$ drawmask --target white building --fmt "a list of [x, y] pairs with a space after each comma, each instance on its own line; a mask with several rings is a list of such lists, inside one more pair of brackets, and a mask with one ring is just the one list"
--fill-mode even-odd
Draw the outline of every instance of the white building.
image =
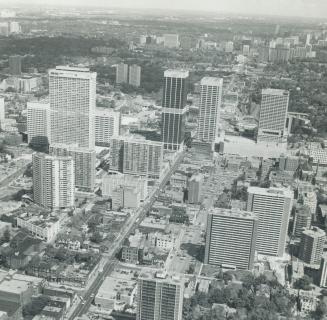
[[120, 134], [121, 116], [120, 112], [116, 112], [109, 109], [104, 109], [96, 108], [95, 117], [95, 142], [97, 145], [106, 146], [110, 145], [110, 141], [112, 136], [116, 136]]
[[94, 118], [96, 99], [96, 73], [91, 72], [86, 68], [82, 68], [64, 67], [60, 66], [49, 71], [49, 88], [51, 115], [51, 142], [68, 144], [77, 143], [79, 147], [94, 149], [95, 143]]
[[50, 133], [51, 124], [50, 109], [50, 104], [46, 102], [27, 102], [27, 123], [28, 143], [34, 145], [47, 145], [51, 142]]
[[222, 96], [223, 83], [223, 79], [210, 77], [206, 77], [201, 80], [200, 87], [201, 87], [200, 104], [200, 112], [198, 122], [198, 139], [202, 141], [209, 142], [214, 142], [217, 135], [218, 126], [219, 122], [219, 114], [221, 106]]
[[160, 233], [161, 232], [158, 232], [154, 233], [150, 233], [149, 235], [149, 239], [152, 245], [155, 247], [166, 250], [170, 250], [173, 248], [176, 241], [176, 238], [170, 234]]
[[75, 187], [81, 190], [88, 191], [93, 191], [95, 184], [95, 180], [96, 154], [95, 150], [91, 150], [87, 148], [78, 147], [77, 144], [66, 145], [56, 143], [58, 144], [51, 144], [49, 150], [50, 155], [57, 156], [68, 156], [72, 158], [74, 163], [75, 181]]
[[20, 24], [16, 21], [11, 21], [9, 24], [9, 31], [12, 35], [12, 33], [16, 33], [16, 34], [21, 32], [21, 28]]
[[55, 239], [60, 230], [60, 224], [59, 220], [54, 218], [52, 219], [44, 220], [38, 216], [34, 216], [30, 218], [27, 216], [20, 216], [22, 217], [17, 217], [17, 226], [23, 228], [27, 229], [29, 231], [35, 236], [47, 242], [50, 242]]
[[136, 87], [139, 87], [141, 83], [141, 67], [137, 65], [134, 64], [134, 65], [129, 66], [129, 84]]
[[288, 109], [289, 99], [289, 92], [284, 90], [274, 89], [262, 89], [262, 98], [259, 117], [258, 136], [258, 141], [263, 141], [274, 142], [279, 143], [284, 141], [287, 137], [286, 122]]
[[205, 263], [222, 267], [247, 270], [253, 268], [257, 236], [258, 218], [257, 214], [237, 209], [232, 209], [214, 208], [209, 211], [207, 222], [206, 247], [205, 250]]
[[124, 83], [128, 83], [128, 76], [129, 66], [127, 64], [121, 63], [116, 66], [116, 82], [117, 84]]
[[165, 34], [163, 35], [164, 39], [164, 46], [168, 48], [178, 48], [180, 45], [179, 39], [179, 35], [177, 34]]
[[41, 206], [52, 209], [70, 208], [74, 206], [75, 201], [74, 196], [75, 177], [74, 170], [74, 163], [71, 157], [50, 156], [45, 154], [34, 153], [33, 156], [33, 183], [34, 201]]
[[268, 188], [250, 187], [248, 190], [248, 194], [247, 211], [251, 211], [257, 214], [259, 218], [257, 242], [257, 250], [259, 254], [275, 256], [283, 256], [285, 249], [290, 213], [292, 208], [293, 197], [294, 195], [291, 190], [282, 188]]

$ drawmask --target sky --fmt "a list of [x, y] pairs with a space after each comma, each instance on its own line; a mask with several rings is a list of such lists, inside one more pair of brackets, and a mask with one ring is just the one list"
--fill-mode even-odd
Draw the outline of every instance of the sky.
[[79, 5], [84, 6], [102, 6], [128, 8], [132, 8], [167, 9], [184, 9], [198, 11], [207, 11], [223, 13], [259, 14], [290, 16], [315, 17], [327, 17], [327, 0], [22, 0], [0, 0], [0, 4], [2, 7], [7, 4], [13, 4], [16, 2], [24, 3], [24, 5], [34, 4], [41, 5], [49, 5], [64, 6], [71, 5], [75, 6]]

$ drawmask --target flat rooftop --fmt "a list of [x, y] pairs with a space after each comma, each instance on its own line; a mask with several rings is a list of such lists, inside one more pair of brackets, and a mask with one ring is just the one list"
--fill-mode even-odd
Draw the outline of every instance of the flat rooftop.
[[185, 70], [171, 69], [164, 71], [164, 77], [173, 78], [188, 78], [189, 76], [189, 71]]
[[262, 89], [262, 95], [266, 95], [283, 96], [289, 96], [289, 91], [280, 89], [276, 89], [268, 88], [266, 89]]
[[152, 280], [158, 282], [170, 283], [171, 284], [179, 285], [183, 284], [184, 280], [182, 275], [180, 274], [169, 274], [165, 272], [160, 270], [156, 270], [152, 271], [146, 270], [147, 271], [143, 272], [139, 275], [139, 279], [142, 280]]
[[223, 84], [223, 80], [222, 78], [212, 77], [205, 77], [201, 79], [200, 85], [217, 86], [222, 86]]
[[21, 293], [26, 291], [29, 287], [29, 285], [27, 282], [18, 280], [13, 280], [13, 279], [11, 280], [5, 280], [1, 283], [0, 284], [0, 291], [3, 292], [15, 294], [21, 294]]
[[304, 230], [303, 233], [304, 234], [313, 238], [318, 238], [327, 236], [326, 235], [326, 233], [321, 229], [316, 227], [312, 227], [314, 228]]
[[248, 189], [248, 193], [251, 194], [261, 195], [266, 196], [276, 197], [285, 198], [292, 198], [293, 200], [294, 195], [293, 191], [289, 189], [285, 188], [267, 188], [253, 187], [249, 187]]
[[209, 210], [209, 214], [214, 215], [224, 216], [227, 217], [239, 219], [254, 220], [258, 220], [258, 215], [253, 212], [242, 210], [238, 208], [224, 209], [226, 208], [213, 208]]

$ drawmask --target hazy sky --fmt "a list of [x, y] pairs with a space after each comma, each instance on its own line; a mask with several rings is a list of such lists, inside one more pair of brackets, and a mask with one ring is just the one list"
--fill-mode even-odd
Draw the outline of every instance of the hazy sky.
[[263, 14], [276, 15], [298, 16], [319, 17], [327, 17], [327, 0], [0, 0], [0, 5], [3, 6], [17, 2], [26, 4], [51, 5], [63, 5], [104, 6], [115, 6], [127, 8], [151, 8], [201, 10], [222, 12]]

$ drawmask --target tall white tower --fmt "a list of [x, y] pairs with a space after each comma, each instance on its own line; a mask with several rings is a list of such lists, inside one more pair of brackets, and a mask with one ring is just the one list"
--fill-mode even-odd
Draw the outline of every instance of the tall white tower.
[[94, 117], [96, 101], [96, 74], [85, 68], [60, 67], [49, 71], [49, 86], [51, 117], [51, 143], [57, 143], [72, 144], [77, 143], [78, 146], [93, 149], [95, 146]]
[[74, 165], [72, 157], [63, 157], [51, 156], [44, 154], [35, 153], [33, 156], [33, 183], [34, 201], [41, 206], [51, 209], [55, 209], [70, 208], [74, 206], [74, 188], [75, 184], [74, 173]]
[[221, 105], [222, 97], [223, 79], [211, 77], [204, 77], [201, 81], [200, 111], [198, 125], [198, 139], [202, 141], [209, 142], [214, 142], [217, 135], [218, 126], [219, 120], [219, 113]]

